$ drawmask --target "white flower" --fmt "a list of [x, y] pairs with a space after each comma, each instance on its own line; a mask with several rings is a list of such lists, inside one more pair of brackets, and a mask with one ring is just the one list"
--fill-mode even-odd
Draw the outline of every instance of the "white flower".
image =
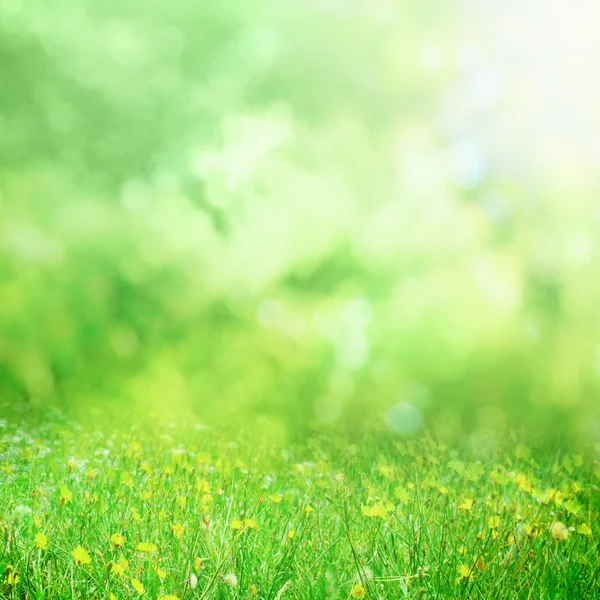
[[238, 580], [236, 575], [232, 573], [230, 573], [224, 577], [224, 582], [232, 588], [236, 588], [238, 584]]

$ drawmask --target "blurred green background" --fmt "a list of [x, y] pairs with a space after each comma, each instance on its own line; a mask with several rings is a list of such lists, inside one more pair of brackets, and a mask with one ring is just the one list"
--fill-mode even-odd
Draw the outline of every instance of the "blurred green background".
[[599, 437], [600, 343], [600, 257], [597, 246], [600, 223], [600, 96], [592, 75], [600, 48], [592, 27], [600, 15], [593, 2], [579, 0], [570, 8], [533, 3], [363, 0], [312, 0], [300, 3], [252, 0], [187, 2], [59, 0], [0, 0], [0, 405], [5, 412], [58, 408], [69, 411], [103, 405], [161, 411], [193, 411], [205, 422], [277, 418], [298, 432], [320, 424], [353, 430], [367, 423], [383, 423], [401, 435], [428, 423], [499, 436], [509, 427], [535, 423], [531, 433], [565, 431], [578, 436]]

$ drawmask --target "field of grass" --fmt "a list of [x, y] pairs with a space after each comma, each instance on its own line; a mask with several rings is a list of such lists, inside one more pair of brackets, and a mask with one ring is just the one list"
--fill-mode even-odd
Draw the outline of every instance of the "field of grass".
[[450, 447], [429, 435], [401, 442], [381, 433], [353, 440], [322, 434], [297, 446], [246, 434], [229, 435], [193, 424], [119, 424], [82, 426], [55, 415], [38, 424], [0, 422], [0, 561], [2, 598], [181, 598], [298, 598], [574, 599], [599, 598], [600, 467], [583, 454], [542, 453], [509, 439], [504, 448], [485, 444]]

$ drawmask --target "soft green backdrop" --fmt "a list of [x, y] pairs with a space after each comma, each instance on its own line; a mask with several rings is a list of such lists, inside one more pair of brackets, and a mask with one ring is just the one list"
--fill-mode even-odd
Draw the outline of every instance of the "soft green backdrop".
[[570, 63], [556, 66], [556, 87], [571, 90], [563, 99], [543, 95], [542, 61], [526, 54], [526, 30], [506, 47], [510, 25], [494, 35], [495, 17], [506, 16], [494, 2], [479, 6], [438, 1], [317, 1], [93, 2], [88, 0], [0, 1], [0, 403], [6, 413], [56, 405], [74, 411], [98, 405], [150, 407], [152, 414], [193, 410], [206, 422], [275, 417], [300, 431], [319, 423], [343, 428], [384, 421], [387, 408], [401, 403], [395, 418], [406, 419], [406, 407], [427, 421], [501, 436], [506, 428], [534, 422], [534, 431], [597, 436], [600, 377], [600, 258], [596, 244], [600, 225], [598, 163], [586, 149], [592, 129], [586, 118], [590, 91], [566, 81]]

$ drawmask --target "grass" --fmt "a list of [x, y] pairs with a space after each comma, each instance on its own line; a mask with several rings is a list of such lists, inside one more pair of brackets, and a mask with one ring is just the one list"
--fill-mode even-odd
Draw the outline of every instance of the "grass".
[[88, 428], [56, 417], [39, 424], [0, 422], [0, 598], [157, 598], [180, 599], [284, 598], [530, 599], [599, 598], [599, 467], [587, 454], [536, 454], [535, 449], [508, 441], [504, 447], [466, 443], [449, 447], [428, 434], [414, 440], [394, 440], [381, 433], [354, 440], [322, 435], [298, 445], [283, 444], [253, 435], [230, 435], [188, 425], [103, 424]]

